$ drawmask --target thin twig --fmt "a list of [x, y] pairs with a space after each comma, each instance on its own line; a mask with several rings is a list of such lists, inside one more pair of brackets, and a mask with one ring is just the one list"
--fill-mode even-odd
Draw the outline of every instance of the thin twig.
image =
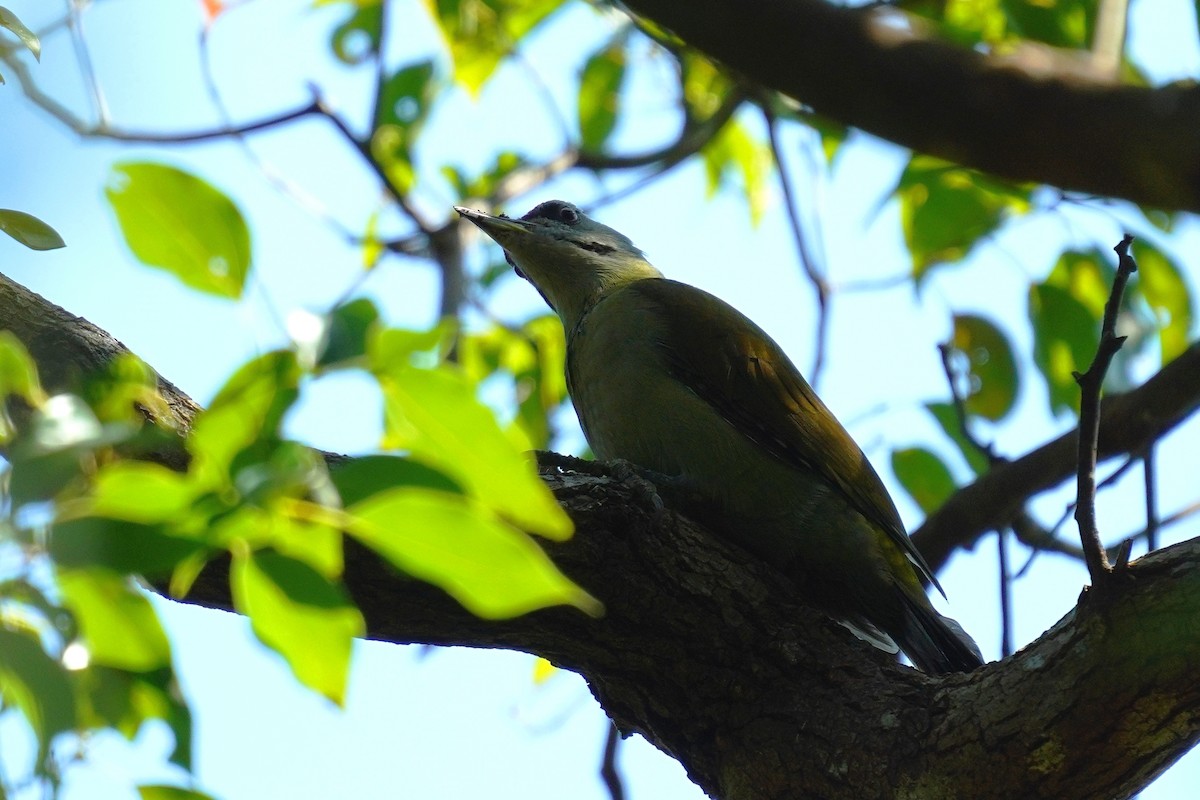
[[1078, 525], [1086, 561], [1093, 586], [1099, 586], [1111, 570], [1097, 527], [1095, 507], [1096, 485], [1096, 470], [1102, 384], [1111, 360], [1126, 338], [1118, 337], [1115, 332], [1117, 318], [1124, 290], [1130, 276], [1136, 269], [1136, 265], [1128, 250], [1134, 238], [1127, 233], [1114, 249], [1120, 259], [1111, 292], [1105, 307], [1100, 339], [1096, 355], [1087, 371], [1083, 374], [1075, 373], [1075, 378], [1080, 387], [1081, 394], [1077, 460], [1077, 504], [1075, 516]]
[[814, 361], [809, 380], [814, 387], [818, 384], [825, 357], [829, 320], [830, 286], [809, 245], [801, 219], [798, 200], [788, 173], [778, 135], [778, 120], [771, 103], [773, 98], [768, 94], [759, 98], [758, 105], [763, 115], [767, 131], [769, 148], [775, 165], [786, 207], [788, 220], [801, 266], [816, 294], [817, 304], [816, 336]]
[[998, 529], [997, 534], [997, 547], [999, 566], [999, 584], [1001, 623], [1001, 657], [1005, 658], [1013, 652], [1013, 624], [1011, 599], [1012, 577], [1010, 573], [1008, 551], [1008, 532], [1004, 529]]
[[1146, 449], [1142, 462], [1143, 466], [1144, 489], [1146, 514], [1146, 524], [1145, 535], [1148, 552], [1157, 549], [1159, 524], [1157, 504], [1155, 447], [1151, 443]]
[[621, 741], [619, 731], [615, 723], [610, 722], [604, 750], [603, 758], [599, 774], [612, 800], [624, 800], [625, 792], [622, 780], [616, 764], [616, 757]]

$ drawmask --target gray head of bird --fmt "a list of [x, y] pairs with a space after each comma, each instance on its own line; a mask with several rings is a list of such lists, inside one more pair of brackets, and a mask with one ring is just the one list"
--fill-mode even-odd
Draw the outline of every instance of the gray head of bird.
[[586, 216], [573, 204], [558, 199], [539, 204], [519, 220], [502, 215], [495, 216], [462, 207], [454, 207], [459, 214], [473, 223], [504, 249], [507, 260], [521, 276], [530, 281], [562, 319], [567, 330], [571, 330], [588, 308], [609, 292], [636, 280], [662, 277], [661, 273], [646, 261], [644, 253], [625, 235]]

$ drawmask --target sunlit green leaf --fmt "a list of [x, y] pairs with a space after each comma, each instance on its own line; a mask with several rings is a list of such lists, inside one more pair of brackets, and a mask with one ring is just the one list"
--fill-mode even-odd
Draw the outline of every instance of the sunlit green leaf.
[[231, 480], [234, 458], [242, 451], [257, 445], [259, 459], [265, 459], [277, 444], [276, 433], [284, 415], [298, 397], [298, 387], [301, 372], [294, 353], [287, 351], [272, 351], [247, 362], [230, 378], [204, 412], [197, 416], [187, 445], [195, 458], [191, 470], [205, 486], [216, 486]]
[[6, 29], [15, 34], [36, 59], [40, 61], [41, 46], [39, 38], [29, 28], [25, 26], [15, 14], [5, 7], [0, 6], [0, 28]]
[[206, 544], [197, 538], [173, 535], [160, 526], [100, 517], [88, 517], [56, 523], [53, 527], [48, 549], [56, 564], [63, 567], [104, 567], [118, 573], [155, 577], [167, 574], [186, 558], [206, 550]]
[[38, 741], [37, 772], [42, 774], [53, 738], [58, 734], [72, 729], [76, 721], [75, 699], [65, 669], [45, 652], [36, 638], [11, 630], [5, 625], [0, 625], [0, 697], [5, 707], [16, 707], [32, 727]]
[[322, 523], [303, 520], [285, 514], [281, 508], [266, 509], [252, 506], [242, 506], [232, 513], [223, 516], [211, 529], [209, 538], [213, 544], [235, 550], [271, 548], [280, 554], [303, 562], [330, 580], [342, 575], [343, 563], [342, 539], [340, 531]]
[[492, 412], [476, 398], [474, 386], [462, 374], [447, 366], [431, 369], [419, 369], [378, 354], [373, 343], [371, 358], [383, 391], [385, 403], [385, 447], [405, 450], [449, 475], [485, 503], [524, 529], [559, 540], [570, 535], [572, 524], [538, 476], [532, 462], [517, 450], [500, 428]]
[[1023, 213], [1029, 209], [1028, 189], [1013, 186], [982, 174], [925, 155], [915, 155], [898, 182], [895, 193], [899, 199], [904, 237], [912, 259], [914, 276], [919, 284], [933, 265], [961, 260], [980, 239], [995, 230], [1007, 215]]
[[1156, 316], [1158, 327], [1162, 364], [1169, 362], [1186, 350], [1193, 320], [1193, 305], [1190, 290], [1178, 265], [1163, 252], [1143, 239], [1134, 240], [1132, 248], [1138, 266], [1136, 285]]
[[149, 462], [123, 461], [107, 465], [96, 475], [88, 508], [90, 513], [111, 518], [149, 524], [165, 522], [178, 517], [189, 507], [197, 491], [184, 476], [161, 465]]
[[591, 613], [599, 613], [599, 603], [561, 574], [530, 537], [493, 517], [485, 508], [463, 496], [417, 488], [403, 488], [373, 495], [347, 509], [354, 518], [349, 532], [407, 573], [441, 587], [474, 614], [487, 618], [509, 617], [550, 605], [571, 604]]
[[1083, 303], [1065, 289], [1046, 283], [1030, 286], [1029, 311], [1034, 331], [1034, 360], [1047, 382], [1051, 410], [1055, 413], [1078, 409], [1079, 396], [1078, 387], [1073, 376], [1076, 371], [1085, 371], [1095, 354], [1099, 336], [1099, 322]]
[[228, 196], [201, 178], [172, 166], [146, 162], [122, 162], [115, 165], [106, 192], [128, 246], [139, 261], [172, 273], [187, 285], [205, 292], [229, 298], [240, 298], [251, 263], [250, 233], [242, 214]]
[[891, 462], [893, 471], [903, 487], [926, 515], [932, 514], [956, 491], [956, 485], [948, 467], [936, 454], [924, 448], [915, 447], [892, 451]]
[[626, 53], [623, 39], [605, 46], [588, 58], [581, 73], [578, 97], [578, 111], [582, 150], [596, 152], [602, 150], [617, 122], [621, 91], [625, 76]]
[[741, 184], [753, 224], [757, 224], [764, 213], [769, 195], [767, 185], [772, 163], [769, 150], [763, 143], [756, 141], [742, 124], [735, 120], [726, 124], [701, 150], [707, 177], [707, 187], [710, 197], [726, 185], [732, 173], [736, 173], [741, 178]]
[[445, 39], [454, 63], [454, 79], [473, 94], [477, 94], [504, 58], [516, 50], [522, 39], [562, 5], [562, 0], [423, 0]]
[[364, 635], [365, 624], [361, 614], [340, 588], [305, 563], [274, 552], [262, 551], [235, 557], [231, 570], [231, 584], [236, 608], [249, 617], [256, 635], [266, 644], [281, 654], [301, 682], [339, 705], [344, 701], [353, 637]]
[[706, 119], [714, 114], [734, 87], [728, 74], [719, 68], [709, 59], [694, 49], [686, 48], [679, 54], [680, 76], [680, 94], [690, 118], [695, 120]]
[[31, 405], [40, 405], [45, 399], [45, 395], [40, 385], [36, 364], [22, 342], [10, 330], [0, 330], [0, 398], [16, 395]]
[[979, 315], [954, 315], [952, 346], [966, 357], [970, 367], [969, 376], [970, 384], [966, 402], [967, 411], [993, 421], [1000, 420], [1010, 412], [1015, 402], [1019, 386], [1019, 376], [1011, 346], [1005, 333], [994, 324]]
[[58, 570], [56, 576], [66, 605], [78, 620], [82, 640], [89, 653], [91, 663], [139, 672], [153, 670], [170, 665], [170, 647], [154, 610], [145, 596], [134, 589], [129, 579], [104, 569], [63, 569]]
[[[1002, 0], [1000, 5], [1007, 17], [1007, 22], [1011, 35], [1044, 43], [1056, 47], [1067, 49], [1086, 49], [1091, 46], [1098, 4], [1092, 0], [1056, 0], [1049, 2], [1042, 0]], [[959, 0], [959, 4], [968, 8], [972, 0]]]
[[38, 218], [24, 212], [7, 209], [0, 209], [0, 231], [33, 250], [44, 251], [65, 247], [65, 243], [60, 235], [50, 226]]
[[84, 391], [85, 398], [101, 421], [137, 423], [140, 427], [148, 413], [157, 424], [166, 428], [175, 424], [177, 417], [158, 389], [159, 375], [138, 357], [130, 353], [122, 353], [106, 363], [102, 369], [87, 375]]
[[166, 785], [141, 785], [138, 789], [141, 800], [213, 800], [212, 796], [196, 790]]
[[380, 86], [376, 102], [371, 138], [371, 153], [384, 169], [394, 187], [402, 193], [411, 191], [416, 184], [416, 168], [414, 162], [413, 150], [424, 121], [427, 116], [435, 95], [435, 83], [433, 79], [433, 62], [423, 61], [398, 70]]

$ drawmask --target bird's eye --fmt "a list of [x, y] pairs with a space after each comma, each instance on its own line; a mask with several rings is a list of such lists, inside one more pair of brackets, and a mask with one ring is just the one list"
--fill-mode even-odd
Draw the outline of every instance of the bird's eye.
[[559, 212], [559, 220], [568, 224], [574, 224], [578, 221], [580, 216], [577, 210], [570, 206], [563, 206]]

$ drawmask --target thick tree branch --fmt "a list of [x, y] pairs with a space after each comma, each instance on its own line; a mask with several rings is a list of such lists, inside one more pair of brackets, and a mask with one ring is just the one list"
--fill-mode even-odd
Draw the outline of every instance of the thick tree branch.
[[1017, 55], [990, 55], [959, 47], [931, 36], [920, 22], [892, 9], [848, 9], [820, 0], [624, 0], [624, 5], [662, 25], [747, 78], [791, 96], [826, 115], [902, 145], [1018, 181], [1032, 181], [1172, 209], [1200, 210], [1200, 86], [1180, 83], [1156, 89], [1101, 83], [1089, 69], [1064, 69], [1061, 59], [1048, 68]]
[[[1200, 619], [1200, 539], [1160, 551], [1128, 567], [1133, 579], [1113, 594], [1091, 595], [1044, 637], [1010, 659], [972, 673], [936, 679], [902, 667], [797, 600], [794, 589], [774, 569], [654, 504], [636, 486], [550, 467], [542, 474], [578, 525], [572, 541], [544, 546], [559, 567], [606, 603], [607, 616], [596, 620], [561, 607], [498, 623], [473, 618], [440, 590], [402, 576], [352, 539], [346, 542], [345, 583], [366, 617], [369, 637], [385, 641], [510, 648], [536, 653], [582, 675], [623, 732], [637, 731], [680, 760], [700, 787], [723, 800], [772, 798], [1119, 797], [1136, 792], [1200, 739], [1200, 685], [1193, 679], [1200, 652], [1195, 620]], [[50, 385], [98, 367], [123, 349], [105, 333], [7, 281], [0, 281], [0, 319], [28, 344]], [[226, 561], [206, 567], [186, 600], [217, 608], [231, 608]], [[184, 428], [196, 407], [164, 381]]]

